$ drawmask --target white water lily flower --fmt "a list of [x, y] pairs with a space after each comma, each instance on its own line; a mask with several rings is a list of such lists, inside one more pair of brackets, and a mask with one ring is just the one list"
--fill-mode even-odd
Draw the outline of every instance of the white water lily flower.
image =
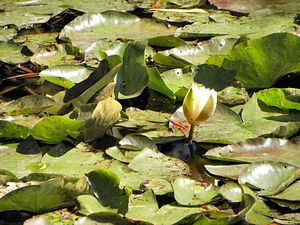
[[186, 118], [188, 122], [192, 125], [196, 125], [209, 119], [210, 117], [214, 112], [216, 107], [217, 101], [217, 93], [215, 90], [206, 88], [203, 85], [199, 88], [197, 84], [193, 83], [191, 87], [188, 91], [184, 99], [183, 104], [183, 111]]

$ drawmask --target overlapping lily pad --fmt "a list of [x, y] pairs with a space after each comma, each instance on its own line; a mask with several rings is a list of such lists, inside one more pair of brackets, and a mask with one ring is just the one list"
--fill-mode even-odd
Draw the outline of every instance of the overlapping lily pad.
[[73, 44], [78, 47], [82, 50], [86, 50], [89, 46], [98, 40], [102, 38], [106, 38], [114, 40], [119, 39], [129, 39], [133, 40], [149, 38], [166, 35], [173, 34], [175, 28], [171, 26], [166, 29], [166, 25], [163, 23], [148, 19], [141, 19], [138, 17], [131, 14], [114, 11], [106, 11], [106, 12], [95, 14], [86, 14], [82, 16], [77, 18], [70, 24], [64, 27], [60, 35], [61, 38], [66, 37], [70, 38]]
[[227, 55], [223, 67], [237, 72], [236, 78], [243, 83], [246, 88], [264, 88], [271, 87], [274, 83], [276, 81], [286, 74], [300, 71], [300, 64], [298, 59], [300, 54], [300, 39], [295, 35], [287, 33], [280, 33], [267, 36], [260, 39], [246, 41], [239, 44]]

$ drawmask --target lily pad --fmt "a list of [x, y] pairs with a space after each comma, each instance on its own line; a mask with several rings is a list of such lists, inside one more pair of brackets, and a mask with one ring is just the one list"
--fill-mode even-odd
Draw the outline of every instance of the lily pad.
[[226, 2], [219, 0], [209, 0], [210, 3], [215, 5], [216, 6], [220, 9], [224, 9], [237, 12], [248, 13], [256, 10], [263, 9], [269, 7], [278, 7], [282, 4], [286, 3], [297, 2], [297, 0], [292, 1], [288, 0], [289, 1], [275, 0], [276, 1], [260, 0], [254, 2], [256, 3], [249, 1], [245, 0], [241, 0], [231, 1]]
[[299, 144], [295, 143], [294, 144], [281, 139], [275, 139], [269, 138], [267, 139], [261, 138], [242, 142], [234, 145], [230, 145], [223, 147], [212, 149], [206, 152], [205, 156], [212, 159], [249, 163], [266, 161], [273, 162], [281, 162], [285, 163], [299, 167], [300, 163], [297, 156], [299, 153]]
[[26, 138], [29, 134], [29, 130], [28, 128], [21, 125], [16, 124], [12, 122], [0, 120], [0, 136], [1, 138], [14, 139], [22, 139]]
[[0, 61], [10, 64], [15, 64], [24, 63], [29, 61], [29, 57], [23, 54], [22, 51], [23, 47], [17, 44], [0, 41]]
[[283, 190], [295, 180], [300, 177], [300, 171], [297, 167], [284, 163], [274, 163], [268, 162], [270, 163], [263, 163], [249, 164], [246, 168], [241, 174], [239, 178], [239, 184], [248, 184], [254, 187], [263, 190], [258, 193], [264, 195], [272, 195], [277, 193]]
[[182, 176], [190, 174], [190, 170], [188, 165], [179, 159], [174, 158], [165, 155], [155, 150], [146, 148], [141, 151], [139, 155], [138, 155], [130, 162], [129, 167], [135, 171], [148, 175], [163, 178], [169, 180], [171, 180], [176, 177], [182, 175]]
[[296, 181], [296, 182], [292, 184], [280, 193], [276, 194], [277, 195], [267, 196], [276, 199], [282, 200], [293, 201], [300, 201], [300, 196], [298, 191], [300, 186], [300, 181]]
[[74, 86], [75, 84], [80, 82], [84, 80], [90, 75], [92, 71], [86, 68], [81, 66], [71, 65], [58, 65], [60, 66], [55, 66], [41, 71], [39, 75], [44, 79], [48, 81], [66, 88], [70, 88]]
[[80, 17], [78, 17], [68, 25], [65, 26], [60, 35], [60, 38], [66, 37], [70, 38], [73, 44], [78, 47], [82, 50], [86, 50], [89, 46], [98, 40], [104, 38], [113, 39], [111, 40], [122, 39], [129, 39], [133, 40], [150, 38], [158, 36], [161, 36], [173, 34], [175, 30], [174, 26], [167, 27], [164, 23], [149, 19], [142, 19], [138, 17], [131, 14], [115, 11], [106, 11], [101, 13], [95, 14], [86, 14]]
[[30, 61], [37, 64], [51, 67], [60, 65], [65, 64], [66, 64], [74, 59], [75, 59], [76, 55], [75, 54], [79, 52], [73, 52], [67, 51], [68, 47], [67, 45], [62, 44], [51, 47], [41, 47], [37, 49], [32, 57], [31, 55]]
[[80, 213], [81, 213], [88, 216], [89, 215], [100, 212], [110, 212], [117, 213], [117, 209], [111, 209], [107, 207], [102, 206], [100, 203], [94, 196], [90, 195], [81, 195], [77, 197], [77, 201], [79, 202]]
[[220, 193], [223, 197], [231, 202], [241, 202], [242, 200], [243, 190], [239, 184], [232, 182], [228, 182], [223, 185], [222, 185], [220, 189]]
[[48, 97], [39, 95], [33, 95], [29, 96], [25, 96], [18, 99], [0, 108], [1, 112], [1, 113], [5, 113], [7, 115], [21, 115], [36, 114], [41, 112], [45, 109], [53, 105], [54, 105], [55, 101], [52, 99]]
[[173, 183], [174, 193], [174, 197], [177, 202], [182, 205], [191, 206], [193, 206], [205, 204], [209, 203], [216, 199], [219, 194], [219, 188], [215, 186], [211, 185], [207, 186], [207, 184], [198, 182], [195, 180], [188, 178], [181, 177], [177, 177], [174, 181]]
[[195, 65], [204, 64], [208, 58], [212, 55], [223, 54], [227, 54], [233, 47], [237, 39], [231, 38], [222, 38], [216, 37], [209, 40], [210, 41], [205, 41], [201, 42], [195, 46], [187, 44], [179, 46], [175, 48], [169, 49], [171, 50], [160, 51], [154, 55], [153, 60], [160, 64], [166, 65], [172, 67], [179, 67], [188, 65], [192, 64]]
[[1, 41], [5, 42], [10, 40], [14, 38], [17, 34], [17, 33], [16, 29], [13, 29], [0, 27], [0, 41]]
[[69, 135], [72, 137], [77, 137], [85, 124], [85, 122], [83, 121], [75, 120], [62, 116], [49, 116], [51, 117], [46, 117], [42, 119], [37, 123], [35, 125], [30, 132], [30, 133], [35, 139], [54, 144], [58, 143], [62, 141]]
[[207, 37], [222, 36], [237, 37], [246, 36], [251, 39], [260, 38], [270, 34], [284, 32], [293, 32], [293, 22], [291, 18], [283, 15], [271, 15], [263, 17], [255, 18], [243, 17], [239, 19], [225, 22], [215, 23], [210, 23], [204, 24], [200, 22], [196, 22], [191, 25], [188, 25], [182, 28], [180, 28], [176, 31], [175, 35], [181, 38], [200, 38]]
[[28, 175], [33, 172], [30, 168], [31, 163], [32, 164], [37, 164], [41, 161], [42, 155], [41, 153], [35, 154], [23, 154], [16, 152], [17, 145], [15, 144], [11, 144], [7, 145], [1, 144], [0, 147], [0, 169], [8, 170], [9, 171], [19, 178]]
[[178, 223], [181, 224], [192, 224], [195, 219], [206, 211], [210, 211], [209, 206], [207, 210], [197, 207], [185, 207], [172, 205], [168, 204], [163, 206], [159, 209], [155, 197], [151, 191], [148, 191], [144, 193], [139, 195], [132, 195], [130, 199], [128, 212], [125, 217], [135, 220], [137, 220], [159, 225], [169, 225]]
[[[274, 83], [276, 81], [285, 75], [289, 73], [300, 71], [300, 62], [296, 59], [300, 57], [300, 39], [295, 35], [287, 33], [275, 33], [259, 39], [245, 41], [234, 47], [230, 53], [226, 55], [226, 59], [223, 64], [224, 68], [233, 70], [237, 72], [236, 77], [246, 88], [264, 88], [271, 87]], [[275, 24], [275, 21], [271, 22]]]
[[[233, 165], [206, 165], [204, 166], [207, 171], [212, 174], [216, 176], [218, 176], [232, 179], [237, 180], [242, 172], [247, 166], [247, 164], [237, 164]], [[209, 154], [208, 152], [207, 156]]]
[[25, 211], [35, 213], [40, 213], [50, 211], [54, 209], [59, 208], [66, 207], [74, 205], [76, 196], [84, 193], [88, 193], [89, 188], [88, 185], [84, 179], [75, 179], [59, 178], [55, 178], [36, 185], [32, 185], [20, 188], [13, 191], [7, 194], [0, 198], [0, 211], [9, 211], [13, 210], [20, 211]]
[[284, 110], [293, 109], [300, 111], [300, 89], [290, 88], [282, 88], [284, 89], [276, 88], [270, 88], [272, 89], [267, 89], [257, 92], [257, 96], [259, 100], [263, 101], [266, 105], [270, 106], [274, 106]]
[[153, 140], [145, 136], [140, 134], [133, 133], [127, 135], [119, 141], [119, 143], [121, 146], [121, 148], [124, 148], [132, 150], [141, 150], [144, 148], [157, 149], [157, 147]]
[[115, 91], [116, 95], [121, 94], [123, 98], [130, 98], [139, 96], [146, 86], [147, 86], [149, 79], [146, 68], [145, 59], [145, 55], [144, 57], [146, 45], [145, 41], [135, 41], [127, 46], [123, 58], [123, 63], [117, 75]]
[[103, 156], [103, 153], [99, 152], [98, 153], [90, 152], [85, 152], [81, 149], [77, 148], [71, 148], [63, 144], [59, 144], [53, 148], [43, 156], [42, 160], [39, 163], [31, 164], [30, 168], [36, 173], [55, 174], [59, 174], [71, 177], [81, 177], [85, 174], [100, 167], [107, 168], [109, 165], [110, 161], [105, 159]]
[[119, 213], [125, 214], [128, 210], [128, 200], [131, 193], [130, 189], [126, 188], [119, 188], [119, 179], [116, 174], [107, 169], [100, 169], [89, 172], [86, 176], [98, 200], [102, 205], [113, 209], [117, 209]]
[[121, 162], [128, 163], [135, 157], [140, 153], [137, 151], [130, 151], [120, 148], [116, 146], [114, 146], [105, 150], [106, 154], [117, 160]]
[[140, 110], [136, 108], [131, 108], [126, 111], [126, 113], [130, 119], [125, 120], [115, 125], [120, 128], [131, 128], [136, 132], [140, 133], [149, 137], [157, 143], [164, 143], [182, 139], [183, 134], [179, 132], [174, 132], [170, 131], [167, 125], [170, 114], [164, 113], [148, 110]]

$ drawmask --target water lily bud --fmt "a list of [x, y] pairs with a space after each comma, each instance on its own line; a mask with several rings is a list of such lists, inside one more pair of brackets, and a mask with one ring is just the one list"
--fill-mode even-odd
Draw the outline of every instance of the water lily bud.
[[183, 111], [186, 118], [188, 122], [192, 125], [197, 125], [200, 123], [205, 121], [210, 118], [210, 117], [214, 112], [216, 107], [217, 101], [217, 94], [215, 90], [206, 88], [203, 86], [199, 88], [194, 82], [191, 87], [188, 91], [184, 99], [183, 104]]

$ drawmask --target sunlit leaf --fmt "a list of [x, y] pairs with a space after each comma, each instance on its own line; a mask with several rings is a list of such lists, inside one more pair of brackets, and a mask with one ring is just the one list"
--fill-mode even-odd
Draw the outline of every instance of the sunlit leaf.
[[95, 14], [86, 14], [80, 17], [78, 17], [68, 25], [64, 27], [61, 33], [60, 37], [66, 37], [70, 38], [73, 44], [78, 47], [82, 50], [85, 50], [92, 44], [96, 41], [102, 38], [106, 38], [114, 40], [117, 39], [130, 39], [132, 40], [149, 38], [166, 35], [172, 34], [175, 30], [173, 26], [168, 28], [164, 23], [158, 22], [154, 20], [148, 19], [141, 19], [138, 17], [128, 13], [124, 13], [116, 11], [106, 11], [101, 13]]
[[191, 206], [206, 204], [216, 199], [219, 193], [219, 188], [215, 186], [212, 185], [206, 186], [208, 184], [202, 184], [192, 179], [182, 177], [178, 177], [174, 180], [173, 184], [174, 192], [174, 197], [177, 202], [182, 205]]
[[30, 132], [31, 135], [36, 139], [46, 142], [55, 144], [60, 142], [62, 141], [69, 135], [72, 137], [76, 137], [78, 136], [80, 131], [86, 123], [83, 121], [70, 119], [66, 117], [62, 116], [49, 116], [51, 117], [46, 117], [42, 119], [36, 124], [35, 125]]
[[60, 66], [55, 66], [42, 71], [41, 71], [39, 75], [44, 79], [48, 81], [66, 88], [70, 88], [74, 86], [75, 84], [80, 82], [84, 80], [89, 76], [92, 71], [86, 68], [81, 66], [71, 65], [58, 65]]
[[98, 200], [104, 206], [108, 207], [112, 209], [117, 209], [119, 213], [125, 214], [128, 210], [128, 200], [131, 193], [130, 189], [126, 188], [119, 188], [119, 179], [116, 174], [107, 169], [100, 169], [89, 172], [86, 176]]
[[[278, 33], [276, 34], [271, 34], [268, 36], [253, 40], [249, 40], [241, 43], [234, 47], [232, 51], [227, 55], [223, 65], [223, 67], [237, 72], [236, 77], [246, 88], [264, 88], [271, 87], [274, 83], [276, 81], [285, 75], [289, 73], [300, 71], [300, 62], [297, 60], [300, 56], [300, 39], [295, 35], [287, 33]], [[272, 23], [276, 23], [273, 20]]]

